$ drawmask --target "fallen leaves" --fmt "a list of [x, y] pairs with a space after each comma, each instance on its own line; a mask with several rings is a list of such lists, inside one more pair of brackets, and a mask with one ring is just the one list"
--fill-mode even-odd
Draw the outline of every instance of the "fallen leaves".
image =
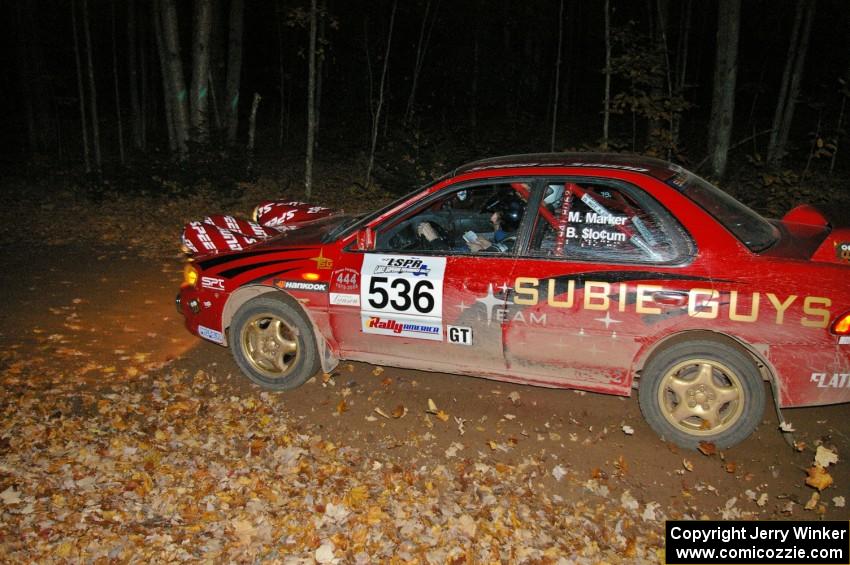
[[821, 467], [817, 465], [814, 465], [806, 470], [808, 475], [805, 481], [805, 484], [821, 491], [833, 484], [833, 477]]

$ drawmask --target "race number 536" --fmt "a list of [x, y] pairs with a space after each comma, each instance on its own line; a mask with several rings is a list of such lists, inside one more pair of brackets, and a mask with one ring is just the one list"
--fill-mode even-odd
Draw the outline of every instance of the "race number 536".
[[391, 309], [397, 312], [424, 315], [434, 315], [435, 300], [434, 295], [434, 286], [433, 282], [426, 280], [412, 282], [405, 278], [391, 278], [380, 276], [372, 276], [369, 285], [368, 305], [375, 310], [382, 310]]
[[365, 255], [361, 272], [361, 305], [363, 312], [388, 313], [401, 314], [407, 316], [437, 318], [442, 318], [442, 300], [443, 280], [446, 258], [385, 255]]

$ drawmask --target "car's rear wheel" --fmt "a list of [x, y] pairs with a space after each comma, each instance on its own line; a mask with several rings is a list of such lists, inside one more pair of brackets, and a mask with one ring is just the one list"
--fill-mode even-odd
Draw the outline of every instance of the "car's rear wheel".
[[252, 381], [263, 387], [275, 390], [290, 390], [298, 387], [315, 374], [320, 366], [314, 333], [309, 323], [302, 314], [289, 304], [275, 297], [260, 296], [245, 303], [236, 313], [230, 327], [230, 342], [233, 355], [238, 366]]
[[645, 367], [640, 377], [639, 404], [648, 423], [661, 437], [682, 447], [695, 448], [702, 442], [710, 442], [721, 448], [726, 448], [741, 442], [755, 430], [763, 415], [765, 400], [764, 386], [758, 368], [749, 356], [738, 349], [722, 343], [705, 340], [695, 340], [674, 344], [654, 356]]

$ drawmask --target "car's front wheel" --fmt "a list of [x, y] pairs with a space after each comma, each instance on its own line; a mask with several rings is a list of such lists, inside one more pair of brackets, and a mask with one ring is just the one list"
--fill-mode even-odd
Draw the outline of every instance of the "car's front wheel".
[[695, 340], [677, 343], [661, 351], [648, 362], [641, 375], [639, 389], [639, 405], [649, 425], [664, 439], [686, 448], [697, 448], [701, 442], [712, 442], [719, 448], [727, 448], [744, 440], [754, 431], [761, 419], [765, 403], [764, 385], [758, 369], [750, 357], [738, 349], [718, 342], [703, 340]]
[[320, 366], [314, 333], [309, 323], [302, 314], [289, 304], [275, 297], [260, 296], [245, 303], [236, 313], [230, 327], [230, 342], [233, 355], [238, 366], [252, 381], [263, 387], [275, 390], [291, 390], [301, 385], [316, 373]]

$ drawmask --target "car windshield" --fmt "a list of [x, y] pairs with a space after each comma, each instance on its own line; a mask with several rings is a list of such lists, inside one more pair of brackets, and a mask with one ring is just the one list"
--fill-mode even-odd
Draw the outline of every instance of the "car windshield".
[[323, 243], [327, 243], [347, 236], [354, 231], [378, 217], [433, 185], [447, 177], [443, 177], [416, 189], [395, 200], [382, 208], [372, 213], [359, 215], [348, 219], [337, 226], [323, 238]]
[[752, 252], [761, 252], [772, 246], [779, 239], [779, 233], [776, 227], [763, 217], [731, 196], [705, 180], [693, 174], [688, 174], [685, 182], [680, 184], [681, 177], [674, 177], [670, 182], [685, 195], [709, 213], [720, 223], [747, 246]]

